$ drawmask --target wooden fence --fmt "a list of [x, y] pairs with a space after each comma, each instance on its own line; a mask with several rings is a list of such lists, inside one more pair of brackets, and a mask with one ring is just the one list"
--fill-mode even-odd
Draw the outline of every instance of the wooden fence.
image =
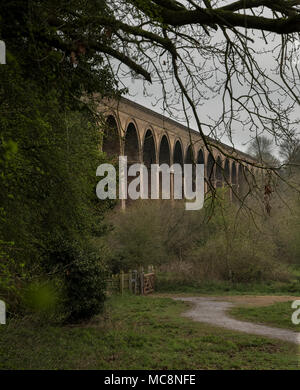
[[107, 281], [107, 291], [109, 294], [116, 293], [120, 293], [122, 294], [126, 291], [130, 292], [137, 295], [146, 295], [154, 292], [155, 286], [155, 274], [153, 266], [149, 266], [147, 272], [145, 273], [143, 267], [139, 270], [131, 270], [126, 273], [120, 271], [120, 274], [112, 275]]

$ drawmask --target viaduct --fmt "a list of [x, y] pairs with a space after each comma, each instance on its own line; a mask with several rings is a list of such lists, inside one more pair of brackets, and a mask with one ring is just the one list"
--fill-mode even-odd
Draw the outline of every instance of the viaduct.
[[[252, 157], [225, 144], [216, 141], [208, 137], [207, 138], [211, 145], [211, 153], [204, 146], [203, 141], [198, 132], [190, 129], [179, 123], [123, 97], [118, 101], [103, 101], [98, 108], [105, 116], [107, 125], [103, 135], [102, 150], [110, 156], [126, 155], [129, 163], [142, 162], [148, 167], [152, 164], [166, 164], [171, 165], [176, 163], [180, 164], [196, 162], [203, 165], [206, 179], [205, 186], [205, 192], [209, 191], [210, 186], [217, 188], [230, 184], [229, 195], [231, 200], [233, 196], [233, 191], [240, 195], [245, 191], [247, 171], [254, 173], [256, 169], [250, 163], [257, 163]], [[223, 150], [227, 157], [222, 154]]]

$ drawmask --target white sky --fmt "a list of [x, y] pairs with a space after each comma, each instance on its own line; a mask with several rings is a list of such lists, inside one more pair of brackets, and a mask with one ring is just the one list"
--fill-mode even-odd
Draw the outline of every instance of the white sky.
[[[128, 77], [123, 80], [125, 85], [129, 88], [129, 94], [126, 95], [127, 98], [136, 102], [163, 115], [169, 116], [167, 112], [164, 112], [162, 102], [156, 104], [157, 100], [162, 97], [161, 85], [155, 83], [151, 85], [147, 82], [147, 96], [143, 93], [144, 87], [142, 80], [136, 79], [134, 80]], [[272, 53], [268, 53], [264, 52], [272, 49], [281, 42], [281, 37], [273, 35], [273, 38], [269, 37], [267, 46], [259, 31], [248, 31], [247, 35], [254, 39], [255, 44], [251, 44], [255, 50], [261, 52], [260, 54], [255, 56], [256, 60], [264, 70], [265, 74], [275, 79], [272, 70], [276, 65], [275, 59]], [[221, 96], [203, 102], [203, 105], [197, 108], [200, 119], [204, 122], [206, 122], [209, 116], [215, 119], [217, 119], [222, 111], [222, 103]], [[231, 130], [233, 134], [233, 140], [234, 146], [238, 149], [246, 152], [248, 147], [249, 142], [255, 135], [244, 129], [237, 123]], [[236, 82], [233, 82], [234, 90], [237, 95], [245, 93], [245, 89]], [[196, 122], [194, 118], [191, 117], [190, 127], [197, 130]], [[221, 36], [221, 32], [217, 31], [213, 39], [216, 43]], [[228, 144], [230, 143], [226, 135], [222, 135], [221, 141]], [[277, 153], [277, 149], [274, 143], [274, 149], [276, 155]], [[184, 120], [180, 122], [186, 125], [188, 124]], [[267, 136], [269, 134], [263, 134]]]

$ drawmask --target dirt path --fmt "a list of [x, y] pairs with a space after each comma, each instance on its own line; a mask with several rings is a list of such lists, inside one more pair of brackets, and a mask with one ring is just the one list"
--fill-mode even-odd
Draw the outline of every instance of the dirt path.
[[221, 298], [205, 297], [175, 297], [172, 299], [185, 301], [194, 303], [193, 307], [182, 315], [191, 318], [196, 321], [208, 323], [212, 325], [223, 327], [229, 329], [247, 333], [274, 338], [290, 342], [295, 343], [300, 345], [300, 333], [289, 330], [266, 326], [244, 321], [239, 321], [228, 316], [226, 312], [229, 308], [235, 306], [233, 303], [218, 300]]

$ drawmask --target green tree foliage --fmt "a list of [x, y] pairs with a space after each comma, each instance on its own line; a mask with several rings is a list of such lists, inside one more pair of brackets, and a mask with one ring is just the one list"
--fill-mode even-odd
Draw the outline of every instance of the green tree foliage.
[[[29, 1], [10, 1], [0, 5], [0, 38], [5, 41], [7, 49], [7, 65], [0, 66], [0, 216], [0, 295], [7, 301], [9, 312], [19, 310], [24, 304], [23, 293], [28, 283], [40, 278], [59, 279], [57, 286], [64, 286], [64, 302], [67, 315], [72, 318], [87, 317], [100, 310], [104, 297], [104, 265], [99, 251], [94, 250], [90, 239], [103, 233], [102, 215], [107, 205], [100, 203], [95, 196], [96, 168], [103, 160], [100, 147], [99, 117], [94, 114], [96, 101], [91, 97], [116, 96], [116, 90], [113, 79], [107, 67], [102, 66], [102, 58], [91, 51], [80, 52], [76, 36], [72, 37], [78, 46], [66, 55], [53, 48], [53, 28], [45, 21], [49, 16], [56, 17], [58, 12], [63, 19], [63, 3], [56, 1], [35, 2]], [[72, 4], [80, 13], [80, 5], [86, 13], [93, 13], [93, 5], [89, 6], [78, 0]]]

